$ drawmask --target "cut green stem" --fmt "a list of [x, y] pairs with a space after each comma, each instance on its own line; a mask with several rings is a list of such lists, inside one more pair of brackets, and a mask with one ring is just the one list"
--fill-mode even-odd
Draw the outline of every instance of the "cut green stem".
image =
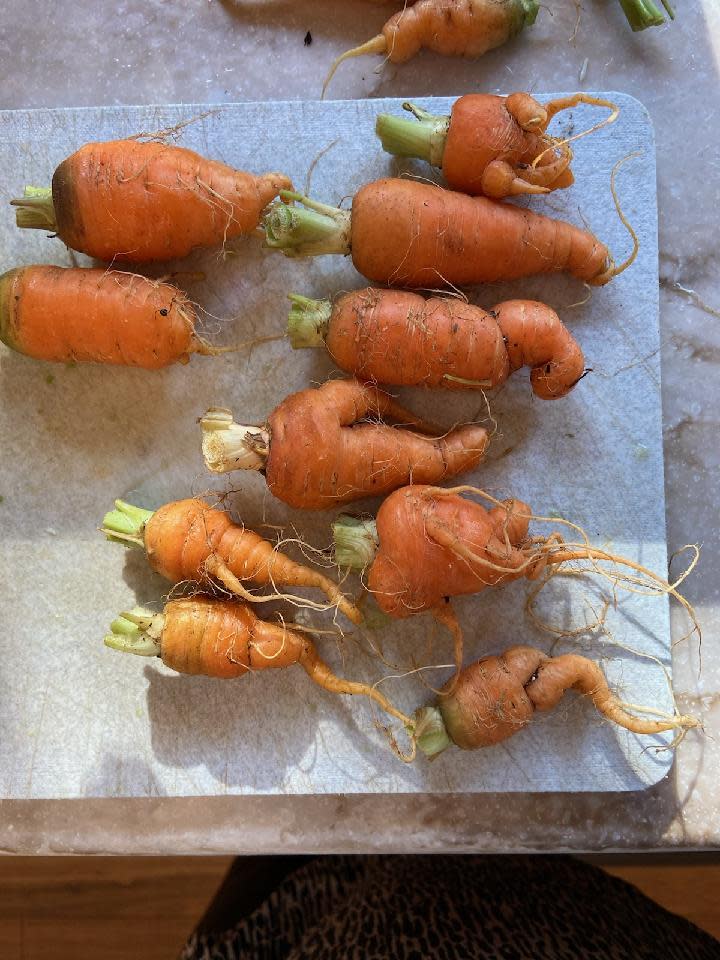
[[[659, 7], [651, 0], [619, 0], [620, 4], [633, 31], [638, 32], [653, 26], [659, 26], [665, 23], [665, 18]], [[666, 2], [661, 0], [672, 20], [675, 14]]]
[[40, 229], [52, 232], [56, 232], [57, 224], [51, 188], [26, 186], [22, 198], [10, 200], [11, 205], [16, 206], [16, 223], [18, 227], [25, 229]]
[[385, 151], [397, 156], [422, 159], [441, 169], [446, 141], [451, 117], [446, 115], [434, 115], [409, 102], [404, 102], [403, 109], [413, 114], [418, 122], [393, 115], [381, 114], [377, 117], [375, 129]]
[[215, 408], [209, 408], [200, 421], [203, 433], [202, 446], [203, 455], [207, 468], [213, 472], [222, 473], [238, 470], [264, 470], [269, 452], [270, 436], [267, 430], [261, 427], [238, 424], [234, 421], [232, 411], [227, 408]]
[[105, 645], [118, 651], [148, 657], [161, 656], [161, 638], [164, 625], [164, 616], [143, 608], [138, 607], [128, 612], [121, 613], [119, 617], [112, 622], [110, 626], [111, 633], [105, 636], [104, 641]]
[[138, 546], [144, 548], [144, 527], [154, 512], [119, 500], [115, 500], [115, 509], [107, 513], [103, 519], [101, 530], [106, 536], [108, 540], [121, 543], [127, 546]]
[[[300, 194], [289, 191], [280, 191], [281, 200], [271, 205], [263, 220], [266, 237], [265, 242], [268, 247], [281, 250], [287, 257], [315, 256], [330, 254], [349, 255], [350, 248], [351, 213], [315, 201]], [[289, 205], [291, 200], [301, 203], [301, 207]]]
[[335, 562], [342, 568], [362, 570], [371, 564], [375, 557], [379, 544], [375, 520], [362, 519], [348, 515], [340, 515], [332, 525]]
[[428, 758], [432, 759], [449, 747], [453, 742], [448, 734], [440, 709], [434, 706], [429, 706], [418, 709], [414, 716], [413, 732], [417, 746]]
[[324, 347], [332, 311], [332, 305], [329, 300], [318, 300], [291, 293], [288, 297], [292, 304], [288, 317], [287, 332], [291, 345], [294, 349]]

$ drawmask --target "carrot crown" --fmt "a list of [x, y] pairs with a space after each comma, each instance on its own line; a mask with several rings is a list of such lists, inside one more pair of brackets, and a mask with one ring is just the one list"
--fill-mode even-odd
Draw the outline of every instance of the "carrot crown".
[[22, 199], [14, 199], [9, 202], [16, 207], [16, 224], [19, 228], [32, 229], [40, 229], [52, 232], [56, 232], [57, 224], [51, 189], [31, 186], [25, 186]]
[[264, 470], [269, 452], [270, 435], [264, 428], [239, 424], [234, 421], [232, 411], [226, 408], [213, 408], [208, 409], [200, 421], [203, 433], [202, 450], [205, 463], [208, 469], [216, 473], [223, 473], [235, 470]]
[[156, 614], [145, 608], [137, 607], [131, 611], [122, 613], [110, 625], [111, 633], [105, 636], [103, 644], [118, 651], [148, 657], [160, 656], [161, 650], [161, 637], [164, 624], [164, 615]]
[[120, 500], [115, 500], [115, 509], [107, 513], [104, 517], [101, 532], [105, 534], [108, 540], [128, 546], [138, 546], [144, 548], [144, 527], [154, 512], [133, 505]]
[[379, 544], [375, 520], [366, 520], [348, 515], [340, 515], [332, 525], [335, 561], [340, 567], [360, 570], [364, 569], [371, 564], [375, 557]]
[[418, 122], [389, 114], [381, 114], [377, 117], [375, 129], [385, 151], [398, 156], [422, 159], [441, 169], [450, 120], [449, 115], [434, 115], [409, 102], [405, 102], [401, 107], [413, 115]]
[[323, 347], [325, 343], [332, 311], [332, 306], [329, 300], [318, 300], [291, 293], [288, 298], [292, 304], [288, 317], [287, 334], [293, 349]]
[[433, 759], [453, 743], [448, 733], [440, 709], [434, 706], [429, 706], [418, 709], [413, 716], [414, 724], [413, 733], [416, 745], [429, 759]]
[[[265, 243], [268, 247], [281, 250], [287, 257], [314, 256], [332, 254], [348, 255], [350, 251], [351, 212], [317, 202], [300, 194], [289, 191], [280, 191], [281, 201], [272, 204], [262, 220], [266, 236]], [[290, 205], [293, 200], [300, 203], [301, 207]]]
[[[665, 17], [657, 5], [651, 0], [619, 0], [620, 4], [633, 31], [638, 32], [653, 26], [661, 26], [665, 21]], [[674, 11], [668, 0], [662, 0], [663, 5], [671, 20], [675, 18]]]

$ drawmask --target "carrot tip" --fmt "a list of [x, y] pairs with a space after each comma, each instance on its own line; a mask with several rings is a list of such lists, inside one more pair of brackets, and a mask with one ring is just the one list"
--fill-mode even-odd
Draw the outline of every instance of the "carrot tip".
[[161, 640], [162, 631], [164, 626], [164, 616], [143, 608], [138, 607], [129, 612], [124, 612], [110, 624], [111, 633], [105, 636], [104, 641], [105, 645], [116, 650], [141, 656], [160, 656]]
[[366, 520], [348, 515], [340, 515], [332, 525], [334, 557], [336, 564], [342, 568], [362, 570], [371, 564], [377, 552], [379, 542], [375, 520]]
[[383, 34], [379, 34], [366, 42], [349, 50], [337, 57], [333, 63], [323, 84], [321, 98], [324, 99], [327, 88], [340, 64], [344, 61], [348, 59], [371, 54], [382, 54], [387, 52], [387, 42]]
[[261, 470], [265, 468], [270, 442], [269, 432], [261, 427], [236, 424], [233, 418], [232, 411], [226, 408], [210, 408], [200, 420], [203, 433], [202, 450], [206, 466], [212, 472], [223, 473], [235, 470]]

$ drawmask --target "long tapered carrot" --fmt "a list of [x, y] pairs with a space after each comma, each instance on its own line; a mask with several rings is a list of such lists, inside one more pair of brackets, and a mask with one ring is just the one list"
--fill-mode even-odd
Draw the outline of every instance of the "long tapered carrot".
[[250, 607], [241, 603], [201, 597], [169, 601], [159, 615], [142, 607], [123, 613], [111, 625], [111, 633], [105, 637], [105, 644], [113, 649], [142, 656], [160, 657], [165, 665], [180, 673], [226, 679], [234, 679], [253, 672], [299, 664], [316, 684], [333, 693], [368, 696], [390, 715], [409, 725], [410, 719], [394, 707], [377, 688], [336, 676], [320, 656], [311, 637], [281, 623], [272, 623], [259, 619]]
[[86, 144], [59, 165], [52, 178], [52, 189], [27, 188], [24, 198], [11, 201], [17, 208], [17, 226], [37, 229], [54, 232], [68, 247], [101, 260], [139, 262], [176, 259], [188, 255], [195, 247], [214, 247], [256, 229], [263, 210], [280, 190], [291, 186], [290, 180], [279, 172], [258, 176], [240, 171], [179, 146], [130, 139]]
[[[295, 193], [281, 192], [282, 201], [272, 205], [263, 220], [267, 245], [290, 256], [350, 255], [355, 268], [368, 279], [393, 286], [433, 288], [446, 285], [465, 285], [515, 279], [542, 273], [566, 272], [592, 285], [603, 285], [631, 264], [636, 252], [617, 268], [612, 264], [607, 247], [588, 231], [507, 203], [480, 197], [471, 197], [430, 184], [404, 179], [382, 179], [363, 186], [353, 197], [351, 211], [339, 210]], [[290, 206], [291, 201], [299, 201], [303, 207]]]
[[[613, 122], [619, 114], [619, 108], [610, 101], [587, 94], [579, 93], [551, 101], [543, 106], [527, 93], [514, 93], [506, 97], [484, 94], [467, 94], [454, 102], [449, 116], [434, 115], [407, 101], [402, 107], [417, 119], [411, 120], [388, 114], [377, 115], [376, 131], [386, 152], [401, 156], [423, 159], [442, 170], [446, 181], [451, 188], [465, 193], [496, 198], [526, 194], [545, 194], [553, 190], [570, 186], [574, 180], [570, 167], [572, 156], [571, 142]], [[580, 104], [600, 106], [612, 111], [606, 118], [589, 129], [568, 138], [552, 137], [547, 132], [548, 125], [555, 114]]]
[[[240, 469], [264, 470], [268, 488], [279, 499], [298, 509], [325, 509], [368, 496], [379, 496], [409, 482], [435, 482], [473, 468], [481, 461], [489, 441], [486, 429], [471, 423], [445, 432], [421, 420], [375, 386], [350, 379], [328, 381], [318, 388], [301, 391], [286, 398], [269, 417], [265, 426], [253, 427], [234, 423], [231, 411], [212, 409], [201, 421], [204, 430], [203, 449], [207, 467], [217, 473]], [[399, 425], [391, 427], [383, 418]], [[373, 417], [379, 422], [366, 422]]]
[[416, 0], [411, 4], [407, 3], [387, 21], [379, 34], [363, 44], [344, 53], [335, 60], [323, 85], [323, 95], [338, 66], [347, 59], [368, 54], [384, 54], [393, 64], [406, 62], [424, 48], [446, 55], [476, 58], [488, 51], [505, 43], [535, 21], [539, 7], [537, 0]]
[[187, 363], [192, 353], [213, 355], [225, 349], [213, 347], [195, 333], [196, 313], [184, 293], [173, 285], [126, 272], [93, 268], [65, 268], [43, 265], [15, 268], [0, 277], [0, 338], [8, 347], [36, 359], [59, 362], [93, 362], [158, 369], [176, 362]]
[[512, 737], [528, 724], [536, 711], [552, 710], [567, 691], [574, 690], [590, 699], [600, 714], [615, 724], [636, 734], [652, 735], [670, 731], [681, 731], [700, 726], [696, 717], [676, 714], [669, 716], [651, 708], [639, 708], [646, 714], [656, 714], [657, 718], [639, 717], [612, 692], [602, 671], [596, 662], [574, 653], [552, 657], [533, 647], [516, 645], [496, 656], [486, 657], [464, 668], [441, 691], [435, 706], [422, 708], [414, 715], [414, 727], [417, 745], [428, 757], [436, 756], [452, 744], [466, 750], [488, 747]]
[[467, 390], [480, 390], [501, 386], [510, 373], [524, 366], [532, 367], [531, 382], [535, 394], [545, 399], [561, 398], [584, 376], [584, 359], [580, 347], [552, 309], [539, 302], [519, 300], [502, 302], [488, 312], [457, 298], [425, 298], [413, 292], [366, 288], [340, 295], [333, 303], [291, 295], [292, 306], [288, 320], [288, 335], [293, 348], [326, 347], [335, 363], [344, 371], [362, 379], [383, 384], [420, 386]]
[[[273, 587], [273, 597], [281, 587], [310, 587], [320, 589], [354, 624], [362, 621], [362, 614], [342, 593], [336, 584], [318, 571], [296, 562], [249, 528], [235, 523], [226, 511], [212, 507], [198, 497], [167, 503], [153, 512], [118, 500], [114, 510], [105, 515], [101, 529], [108, 539], [143, 548], [151, 568], [174, 584], [189, 581], [219, 580], [226, 588], [246, 599], [261, 600], [263, 597], [250, 596], [246, 583]], [[302, 598], [294, 598], [299, 604], [310, 603]]]

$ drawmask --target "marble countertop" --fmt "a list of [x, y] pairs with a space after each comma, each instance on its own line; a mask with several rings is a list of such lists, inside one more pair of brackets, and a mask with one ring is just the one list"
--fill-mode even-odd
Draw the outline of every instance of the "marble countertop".
[[[328, 93], [334, 97], [451, 95], [472, 90], [602, 89], [627, 91], [645, 102], [655, 123], [659, 182], [662, 354], [668, 543], [671, 550], [693, 541], [703, 544], [701, 564], [684, 587], [705, 629], [701, 668], [696, 646], [679, 643], [674, 650], [674, 676], [680, 709], [702, 716], [705, 736], [691, 735], [679, 746], [671, 775], [647, 792], [630, 794], [429, 796], [167, 798], [0, 802], [0, 853], [154, 853], [350, 851], [460, 851], [708, 849], [720, 845], [720, 651], [718, 647], [718, 469], [717, 366], [720, 359], [720, 282], [716, 265], [716, 211], [720, 204], [720, 155], [717, 150], [718, 108], [715, 100], [720, 70], [720, 9], [714, 0], [691, 0], [680, 8], [674, 24], [632, 35], [615, 0], [592, 0], [583, 4], [574, 41], [575, 7], [569, 2], [542, 9], [537, 23], [515, 42], [473, 63], [422, 55], [409, 65], [377, 69], [378, 59], [350, 62], [339, 72]], [[124, 0], [109, 6], [81, 0], [70, 5], [8, 0], [0, 29], [0, 61], [4, 66], [0, 108], [307, 98], [317, 98], [327, 65], [337, 53], [377, 32], [389, 10], [355, 0]], [[674, 610], [674, 635], [684, 632], [683, 614]]]

